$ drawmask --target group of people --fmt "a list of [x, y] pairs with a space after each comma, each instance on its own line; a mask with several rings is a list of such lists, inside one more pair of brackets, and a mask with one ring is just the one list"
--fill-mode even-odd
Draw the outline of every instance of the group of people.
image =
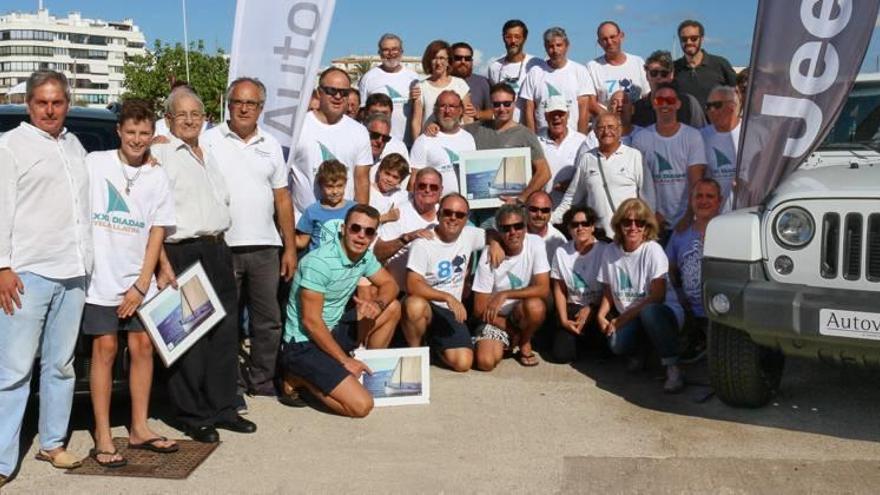
[[[66, 469], [82, 462], [63, 448], [73, 396], [73, 348], [80, 332], [93, 337], [90, 383], [95, 420], [93, 459], [111, 468], [127, 463], [112, 442], [109, 419], [112, 372], [120, 331], [127, 331], [132, 409], [129, 447], [164, 453], [177, 451], [177, 443], [152, 432], [147, 423], [154, 351], [135, 310], [193, 264], [201, 263], [227, 315], [166, 371], [174, 425], [197, 441], [217, 442], [220, 429], [251, 434], [245, 396], [273, 396], [289, 406], [305, 405], [299, 394], [306, 390], [337, 414], [361, 418], [371, 411], [374, 400], [358, 379], [370, 369], [351, 354], [356, 347], [429, 346], [440, 364], [455, 371], [492, 370], [509, 354], [527, 368], [540, 363], [532, 344], [540, 331], [552, 336], [551, 356], [562, 362], [575, 360], [585, 338], [599, 336], [613, 353], [629, 356], [631, 370], [641, 370], [652, 346], [666, 368], [665, 391], [678, 392], [685, 384], [679, 365], [682, 327], [705, 324], [699, 293], [702, 239], [708, 220], [730, 206], [742, 95], [729, 62], [702, 50], [703, 27], [698, 21], [683, 21], [677, 30], [685, 56], [674, 62], [668, 52], [656, 51], [645, 60], [623, 51], [624, 33], [615, 21], [600, 23], [596, 37], [605, 54], [583, 66], [567, 58], [570, 41], [560, 26], [544, 31], [545, 61], [522, 51], [529, 32], [523, 21], [510, 20], [501, 28], [506, 54], [489, 62], [488, 78], [473, 73], [474, 51], [467, 42], [432, 41], [421, 57], [425, 78], [402, 66], [403, 40], [390, 33], [377, 42], [381, 63], [363, 75], [356, 90], [348, 73], [334, 66], [322, 72], [288, 165], [279, 143], [258, 124], [267, 92], [258, 78], [239, 77], [227, 88], [228, 120], [206, 131], [204, 103], [188, 85], [174, 88], [164, 102], [164, 135], [149, 103], [128, 99], [119, 110], [120, 149], [86, 154], [76, 137], [63, 128], [71, 93], [64, 74], [39, 70], [27, 82], [28, 121], [0, 137], [0, 456], [0, 485], [13, 473], [34, 359], [40, 359], [40, 459]], [[532, 172], [529, 183], [494, 212], [473, 212], [459, 189], [461, 152], [512, 147], [530, 148]], [[238, 358], [242, 333], [250, 340], [250, 352], [242, 367]]]

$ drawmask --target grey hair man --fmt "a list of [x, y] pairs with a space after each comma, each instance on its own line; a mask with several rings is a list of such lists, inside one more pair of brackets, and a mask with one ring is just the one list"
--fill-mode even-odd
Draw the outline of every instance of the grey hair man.
[[392, 115], [392, 135], [397, 139], [410, 144], [414, 138], [408, 135], [410, 127], [409, 123], [412, 113], [412, 109], [409, 97], [410, 85], [419, 79], [418, 73], [401, 64], [404, 50], [402, 41], [398, 35], [391, 33], [384, 33], [378, 41], [378, 54], [382, 62], [364, 74], [358, 84], [361, 102], [365, 102], [372, 93], [383, 93], [390, 97], [394, 105], [394, 111]]
[[63, 128], [70, 102], [69, 84], [65, 75], [52, 71], [37, 71], [26, 82], [26, 103], [29, 119], [0, 138], [0, 293], [0, 417], [0, 486], [15, 471], [19, 458], [19, 434], [30, 390], [31, 374], [38, 351], [41, 364], [40, 389], [39, 451], [37, 457], [59, 468], [75, 468], [81, 462], [64, 448], [74, 393], [73, 355], [85, 300], [86, 279], [92, 268], [92, 249], [89, 186], [89, 174], [85, 162], [86, 152], [76, 137]]
[[424, 133], [416, 139], [412, 147], [411, 160], [412, 169], [421, 169], [427, 167], [435, 168], [443, 177], [444, 190], [448, 193], [459, 191], [460, 177], [460, 153], [475, 150], [476, 146], [473, 136], [468, 132], [462, 129], [461, 124], [464, 107], [461, 97], [454, 90], [444, 90], [438, 97], [435, 104], [434, 112], [439, 130], [434, 137]]
[[739, 93], [736, 88], [724, 85], [718, 85], [710, 91], [706, 105], [706, 109], [711, 125], [705, 127], [701, 130], [705, 147], [707, 162], [707, 175], [717, 181], [721, 189], [722, 212], [729, 211], [732, 207], [733, 195], [733, 185], [736, 174], [736, 167], [741, 118], [740, 113], [741, 105]]

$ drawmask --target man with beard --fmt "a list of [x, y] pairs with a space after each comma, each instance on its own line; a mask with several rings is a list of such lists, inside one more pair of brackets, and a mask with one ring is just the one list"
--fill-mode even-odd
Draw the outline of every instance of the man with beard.
[[465, 114], [475, 120], [490, 120], [492, 116], [491, 102], [489, 97], [490, 85], [489, 81], [486, 77], [473, 73], [474, 60], [473, 49], [467, 42], [457, 42], [450, 46], [450, 73], [454, 76], [465, 80], [470, 88], [471, 106], [465, 109]]
[[502, 28], [502, 40], [505, 46], [506, 54], [491, 60], [488, 66], [488, 79], [492, 86], [500, 83], [504, 83], [511, 87], [514, 92], [516, 103], [512, 117], [514, 122], [518, 123], [522, 122], [524, 101], [519, 97], [527, 76], [532, 68], [542, 65], [542, 59], [527, 54], [523, 51], [528, 35], [528, 29], [523, 21], [516, 19], [506, 21]]
[[707, 53], [702, 47], [702, 43], [704, 36], [704, 26], [696, 20], [684, 20], [678, 27], [677, 31], [683, 54], [674, 64], [676, 74], [675, 79], [679, 90], [695, 96], [700, 103], [700, 109], [704, 106], [707, 100], [709, 92], [717, 85], [736, 86], [736, 75], [730, 64], [725, 58]]
[[392, 116], [392, 126], [391, 134], [397, 139], [410, 144], [414, 138], [408, 135], [409, 126], [412, 110], [409, 100], [410, 86], [413, 81], [419, 78], [415, 72], [403, 66], [401, 62], [404, 51], [401, 38], [394, 33], [386, 33], [381, 36], [378, 43], [378, 53], [381, 60], [381, 64], [367, 71], [360, 80], [358, 84], [361, 101], [367, 102], [370, 95], [379, 93], [388, 95], [393, 103], [394, 109]]
[[440, 131], [434, 136], [424, 134], [418, 137], [413, 144], [411, 156], [411, 166], [413, 170], [429, 167], [436, 169], [443, 177], [444, 190], [448, 193], [459, 191], [460, 172], [459, 167], [459, 154], [464, 151], [474, 151], [476, 147], [473, 136], [461, 128], [461, 120], [464, 109], [463, 103], [460, 96], [454, 90], [445, 90], [438, 96], [434, 111]]
[[[668, 51], [658, 50], [651, 53], [645, 64], [645, 69], [650, 87], [653, 92], [660, 84], [672, 84], [675, 78], [675, 70], [671, 55]], [[700, 102], [692, 95], [682, 92], [679, 88], [679, 93], [681, 100], [681, 107], [677, 113], [679, 122], [689, 125], [700, 130], [706, 123], [706, 116]], [[644, 94], [642, 98], [635, 101], [632, 119], [633, 123], [641, 127], [646, 127], [656, 122], [656, 116], [652, 104], [652, 92]]]

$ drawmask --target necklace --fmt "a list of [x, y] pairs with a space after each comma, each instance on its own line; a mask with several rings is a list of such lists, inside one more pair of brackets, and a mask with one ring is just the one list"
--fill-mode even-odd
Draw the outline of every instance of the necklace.
[[124, 158], [121, 153], [117, 151], [120, 161], [122, 169], [122, 173], [126, 183], [125, 192], [126, 195], [129, 195], [131, 188], [139, 177], [142, 171], [142, 166], [137, 168], [137, 171], [131, 179], [126, 172], [126, 163]]

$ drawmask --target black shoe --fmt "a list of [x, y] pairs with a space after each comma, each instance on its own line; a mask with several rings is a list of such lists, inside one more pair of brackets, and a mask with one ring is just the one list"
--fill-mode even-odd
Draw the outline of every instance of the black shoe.
[[223, 429], [239, 433], [252, 433], [256, 432], [257, 428], [256, 424], [238, 415], [237, 414], [235, 419], [230, 421], [217, 421], [214, 426], [217, 428]]
[[214, 426], [208, 425], [195, 427], [188, 430], [187, 433], [193, 440], [203, 443], [215, 443], [219, 441], [219, 434]]

